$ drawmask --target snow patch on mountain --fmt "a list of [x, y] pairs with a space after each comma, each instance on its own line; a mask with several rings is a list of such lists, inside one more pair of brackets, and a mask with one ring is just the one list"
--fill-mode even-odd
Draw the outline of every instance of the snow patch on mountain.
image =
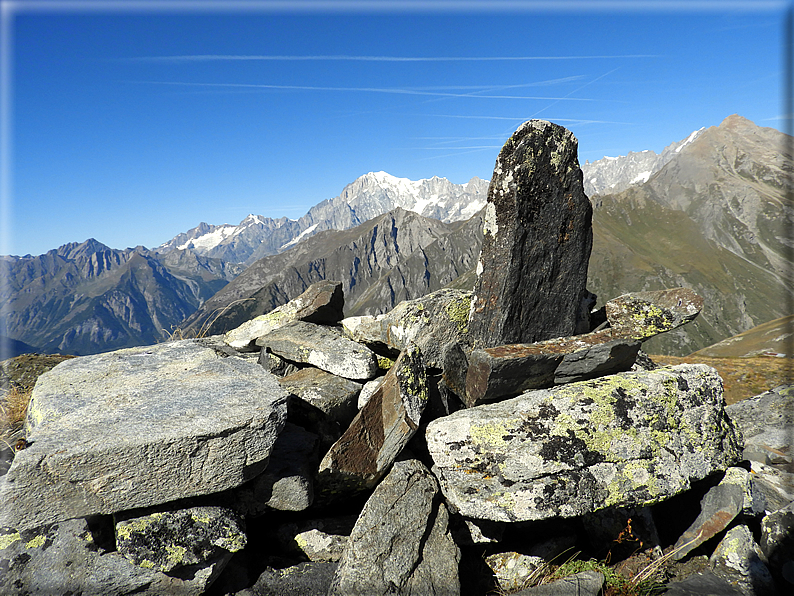
[[296, 244], [316, 230], [319, 224], [315, 224], [304, 230], [297, 236], [288, 242], [284, 244], [280, 248], [282, 251]]
[[651, 150], [644, 150], [640, 152], [629, 152], [627, 156], [607, 157], [582, 166], [585, 192], [589, 196], [606, 193], [616, 193], [634, 185], [643, 184], [686, 147], [696, 140], [705, 128], [693, 132], [685, 139], [666, 147], [660, 155]]

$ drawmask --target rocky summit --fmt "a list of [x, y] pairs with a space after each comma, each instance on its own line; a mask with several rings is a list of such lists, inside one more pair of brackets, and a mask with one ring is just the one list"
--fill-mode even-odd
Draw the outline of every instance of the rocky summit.
[[[659, 368], [639, 351], [644, 341], [693, 321], [705, 304], [688, 287], [618, 295], [596, 311], [579, 262], [589, 249], [589, 218], [571, 134], [553, 124], [533, 121], [522, 126], [503, 151], [490, 187], [524, 220], [510, 229], [504, 205], [493, 204], [486, 224], [505, 261], [483, 256], [480, 287], [474, 292], [447, 288], [404, 302], [388, 313], [342, 319], [342, 284], [324, 279], [275, 311], [255, 316], [230, 333], [68, 359], [38, 378], [12, 465], [0, 479], [0, 593], [14, 595], [335, 595], [638, 594], [788, 595], [794, 586], [791, 387], [781, 387], [726, 408], [720, 375], [702, 363]], [[502, 297], [506, 307], [533, 293], [536, 306], [556, 295], [554, 307], [499, 318], [493, 308]], [[529, 261], [548, 269], [540, 278], [522, 276]], [[518, 290], [509, 297], [496, 290], [499, 276]]]

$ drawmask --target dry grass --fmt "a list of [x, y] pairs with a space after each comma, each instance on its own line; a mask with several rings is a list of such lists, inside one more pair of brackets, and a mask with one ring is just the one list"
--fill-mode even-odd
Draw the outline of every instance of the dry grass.
[[0, 400], [0, 438], [7, 441], [11, 436], [22, 427], [27, 412], [28, 404], [30, 400], [32, 390], [28, 389], [21, 389], [12, 385]]
[[656, 355], [651, 355], [651, 360], [660, 365], [674, 365], [684, 363], [701, 363], [715, 368], [723, 379], [726, 403], [731, 404], [749, 398], [784, 384], [789, 384], [793, 382], [792, 373], [794, 366], [794, 360], [790, 358], [764, 357], [742, 358], [714, 358], [690, 355], [683, 357]]

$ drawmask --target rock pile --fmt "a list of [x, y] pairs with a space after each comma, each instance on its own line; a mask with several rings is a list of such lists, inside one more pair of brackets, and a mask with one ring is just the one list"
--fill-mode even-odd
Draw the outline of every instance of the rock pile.
[[[527, 587], [577, 551], [665, 581], [671, 594], [719, 593], [753, 595], [784, 593], [793, 581], [792, 510], [790, 389], [781, 389], [726, 409], [719, 375], [703, 364], [660, 368], [638, 356], [642, 341], [692, 320], [703, 306], [700, 298], [684, 288], [620, 296], [591, 314], [592, 296], [580, 285], [570, 285], [564, 324], [521, 335], [528, 313], [499, 321], [500, 336], [516, 340], [485, 342], [482, 329], [492, 329], [476, 293], [446, 289], [400, 305], [387, 315], [343, 319], [342, 285], [324, 281], [286, 305], [222, 336], [180, 341], [68, 360], [38, 379], [28, 413], [25, 444], [0, 482], [0, 592], [4, 594], [365, 595], [388, 594], [599, 594], [607, 578], [594, 568], [536, 587]], [[568, 257], [554, 257], [570, 239], [589, 251], [587, 206], [580, 205], [574, 139], [545, 122], [524, 125], [517, 173], [500, 156], [490, 194], [503, 199], [518, 188], [531, 187], [534, 198], [509, 198], [530, 222], [511, 242], [553, 246], [548, 263], [569, 267]], [[563, 227], [531, 226], [562, 210]], [[757, 422], [761, 412], [769, 415], [772, 430]], [[483, 260], [483, 278], [494, 265]]]

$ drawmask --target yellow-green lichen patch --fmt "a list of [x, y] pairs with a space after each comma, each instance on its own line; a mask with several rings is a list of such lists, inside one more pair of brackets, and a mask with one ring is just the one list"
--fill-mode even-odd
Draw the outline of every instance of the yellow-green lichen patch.
[[615, 439], [636, 438], [636, 428], [623, 428], [616, 424], [615, 406], [621, 396], [636, 393], [645, 388], [643, 384], [630, 377], [614, 375], [592, 381], [572, 384], [559, 390], [557, 396], [572, 401], [576, 401], [583, 405], [583, 410], [589, 422], [586, 429], [569, 415], [560, 415], [555, 420], [550, 433], [563, 436], [571, 431], [586, 444], [589, 450], [599, 452], [605, 455], [609, 453]]
[[245, 548], [247, 541], [246, 535], [239, 532], [233, 528], [225, 527], [225, 536], [220, 537], [212, 541], [213, 545], [224, 549], [230, 552], [237, 552]]
[[38, 535], [31, 540], [26, 544], [26, 549], [32, 549], [39, 548], [45, 544], [46, 540], [46, 536], [42, 535]]
[[153, 513], [147, 516], [135, 519], [128, 520], [122, 523], [116, 524], [116, 533], [117, 539], [127, 540], [136, 532], [142, 532], [151, 524], [163, 517], [163, 513]]
[[154, 562], [151, 561], [147, 559], [143, 559], [139, 564], [140, 567], [147, 569], [154, 569], [155, 565]]
[[449, 319], [457, 325], [459, 334], [464, 334], [468, 333], [468, 327], [469, 313], [471, 306], [472, 298], [469, 294], [461, 297], [452, 299], [445, 307], [446, 313]]
[[382, 370], [389, 370], [394, 364], [396, 361], [390, 358], [378, 355], [377, 360], [378, 368]]
[[506, 420], [503, 422], [490, 422], [480, 425], [473, 422], [469, 429], [470, 444], [474, 448], [482, 446], [488, 448], [501, 447], [502, 449], [506, 448], [506, 441], [513, 437], [513, 432], [508, 427], [515, 427], [518, 422], [514, 420]]
[[15, 531], [8, 534], [4, 534], [0, 535], [0, 550], [3, 550], [7, 548], [15, 542], [22, 540], [19, 532]]
[[187, 551], [186, 548], [178, 545], [168, 544], [165, 547], [168, 564], [168, 568], [172, 569], [183, 563], [184, 556]]
[[629, 492], [648, 492], [644, 501], [648, 502], [648, 498], [653, 499], [657, 497], [665, 496], [665, 492], [661, 490], [656, 479], [649, 469], [650, 462], [646, 460], [637, 460], [627, 462], [616, 469], [616, 473], [607, 486], [608, 494], [604, 506], [608, 507], [625, 503]]
[[209, 515], [202, 515], [198, 513], [194, 512], [191, 512], [191, 518], [195, 521], [199, 523], [208, 524], [212, 521]]

